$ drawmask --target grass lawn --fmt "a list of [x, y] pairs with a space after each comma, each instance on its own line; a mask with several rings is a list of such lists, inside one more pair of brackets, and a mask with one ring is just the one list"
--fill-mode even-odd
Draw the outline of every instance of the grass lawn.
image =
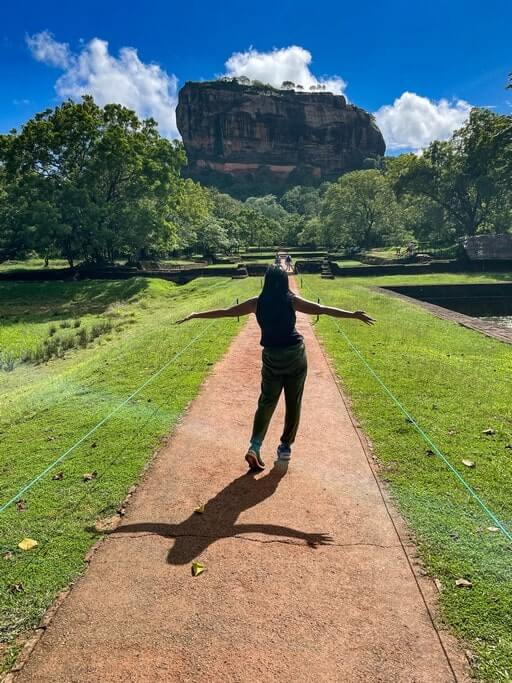
[[[0, 263], [0, 272], [6, 272], [22, 270], [36, 270], [44, 268], [44, 259], [40, 257], [38, 258], [33, 258], [21, 260], [8, 260]], [[48, 268], [69, 268], [69, 264], [67, 260], [63, 259], [50, 259]]]
[[[180, 327], [173, 322], [190, 311], [231, 304], [235, 298], [253, 295], [258, 289], [259, 279], [236, 281], [220, 278], [199, 279], [181, 287], [159, 279], [136, 278], [124, 281], [103, 281], [36, 283], [0, 283], [1, 345], [18, 354], [43, 340], [50, 325], [57, 325], [58, 333], [70, 331], [59, 326], [61, 321], [81, 319], [83, 327], [110, 317], [115, 325], [83, 347], [73, 348], [44, 364], [20, 363], [10, 372], [0, 371], [0, 506], [73, 444], [201, 331], [206, 333], [172, 365], [23, 496], [23, 503], [0, 512], [0, 628], [4, 668], [9, 665], [19, 648], [17, 636], [36, 624], [54, 598], [84, 567], [84, 555], [99, 534], [90, 528], [100, 519], [111, 517], [163, 436], [172, 429], [212, 365], [217, 361], [240, 326], [235, 320], [210, 321], [194, 321]], [[37, 540], [38, 548], [24, 552], [17, 545], [25, 537]], [[83, 481], [86, 473], [94, 474], [90, 481]]]
[[[372, 249], [367, 252], [367, 255], [383, 259], [396, 259], [396, 247], [392, 247], [383, 247]], [[402, 251], [404, 251], [404, 247], [402, 245]]]
[[340, 260], [336, 261], [337, 265], [341, 268], [346, 267], [359, 267], [357, 266], [365, 267], [365, 265], [360, 261], [347, 259], [345, 260]]
[[[369, 290], [368, 285], [421, 283], [502, 281], [506, 275], [443, 275], [322, 280], [317, 276], [304, 276], [304, 295], [319, 294], [323, 303], [366, 310], [379, 321], [372, 329], [352, 321], [340, 321], [340, 325], [380, 377], [502, 522], [512, 530], [512, 417], [511, 346], [436, 317], [415, 305]], [[423, 440], [373, 378], [336, 329], [332, 319], [322, 318], [316, 328], [352, 401], [354, 411], [374, 447], [383, 478], [388, 481], [395, 500], [414, 533], [427, 570], [443, 584], [440, 599], [442, 620], [476, 653], [475, 675], [485, 681], [509, 681], [512, 677], [512, 544], [500, 533], [488, 528], [495, 526], [448, 469]], [[472, 588], [457, 588], [455, 582], [459, 577], [472, 581]], [[473, 467], [464, 466], [463, 459], [474, 463]], [[483, 434], [486, 429], [495, 430], [491, 435]]]

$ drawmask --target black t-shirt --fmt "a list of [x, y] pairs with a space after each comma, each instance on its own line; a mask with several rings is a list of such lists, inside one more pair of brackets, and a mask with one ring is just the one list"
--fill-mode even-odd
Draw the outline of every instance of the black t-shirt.
[[260, 344], [266, 348], [280, 348], [292, 346], [302, 343], [303, 338], [296, 329], [296, 314], [292, 304], [293, 299], [293, 295], [290, 291], [284, 298], [270, 298], [259, 296], [257, 306], [256, 317], [262, 332]]

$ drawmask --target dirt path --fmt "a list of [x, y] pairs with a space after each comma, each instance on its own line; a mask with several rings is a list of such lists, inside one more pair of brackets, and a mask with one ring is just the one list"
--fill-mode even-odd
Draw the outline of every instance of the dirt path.
[[[243, 460], [258, 391], [259, 373], [258, 329], [253, 319], [245, 326], [202, 389], [167, 447], [161, 451], [134, 497], [122, 525], [98, 549], [87, 572], [67, 598], [16, 681], [82, 683], [179, 681], [240, 682], [303, 681], [436, 683], [465, 680], [461, 655], [449, 638], [443, 636], [444, 647], [433, 626], [419, 587], [431, 597], [431, 581], [414, 575], [362, 447], [310, 323], [302, 317], [299, 326], [306, 338], [310, 370], [306, 388], [303, 424], [288, 471], [272, 467], [274, 450], [281, 428], [282, 406], [275, 418], [264, 452], [268, 465], [267, 473], [256, 477], [246, 474]], [[191, 577], [190, 564], [198, 557], [208, 570], [196, 579]], [[205, 515], [193, 515], [195, 506], [206, 502]]]

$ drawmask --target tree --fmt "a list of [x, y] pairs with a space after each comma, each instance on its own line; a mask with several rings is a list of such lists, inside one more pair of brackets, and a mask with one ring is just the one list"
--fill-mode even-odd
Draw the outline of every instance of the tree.
[[100, 108], [89, 95], [79, 103], [68, 101], [53, 109], [49, 109], [29, 120], [20, 131], [0, 136], [0, 161], [4, 166], [9, 198], [19, 207], [16, 219], [20, 230], [31, 235], [31, 247], [43, 252], [56, 248], [73, 265], [77, 257], [91, 262], [112, 261], [119, 254], [131, 255], [141, 250], [169, 248], [176, 242], [176, 227], [170, 217], [177, 211], [181, 195], [180, 167], [186, 162], [182, 144], [168, 141], [159, 135], [156, 122], [151, 119], [140, 121], [134, 112], [114, 103]]
[[293, 90], [295, 87], [295, 83], [289, 80], [286, 80], [282, 82], [281, 88], [287, 90]]
[[512, 117], [496, 114], [486, 109], [472, 109], [467, 123], [455, 133], [450, 141], [435, 141], [427, 148], [421, 157], [410, 157], [395, 178], [394, 186], [400, 196], [405, 193], [425, 196], [443, 208], [447, 220], [454, 225], [456, 235], [473, 235], [478, 232], [492, 230], [504, 206], [508, 206], [510, 202], [510, 175], [512, 171]]
[[310, 216], [318, 212], [321, 204], [321, 196], [319, 188], [303, 186], [295, 186], [287, 191], [279, 200], [282, 207], [288, 212], [306, 216]]
[[285, 220], [287, 216], [287, 212], [279, 203], [275, 195], [271, 194], [267, 194], [267, 195], [255, 197], [250, 197], [245, 201], [246, 206], [250, 207], [267, 217], [276, 221]]
[[328, 249], [353, 247], [368, 249], [383, 244], [386, 239], [396, 238], [402, 229], [397, 204], [391, 188], [387, 180], [378, 170], [349, 172], [330, 185], [325, 194], [320, 214], [320, 223], [321, 241]]

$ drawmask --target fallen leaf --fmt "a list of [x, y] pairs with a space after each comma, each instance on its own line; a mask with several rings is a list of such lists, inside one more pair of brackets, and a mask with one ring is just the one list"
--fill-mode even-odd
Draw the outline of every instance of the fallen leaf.
[[487, 435], [493, 435], [496, 433], [495, 429], [489, 428], [484, 430], [483, 430], [482, 434]]
[[443, 588], [442, 584], [440, 580], [436, 578], [434, 578], [434, 582], [439, 592], [441, 592]]
[[194, 509], [194, 512], [199, 514], [203, 514], [205, 511], [205, 506], [206, 505], [202, 504], [200, 505]]
[[450, 532], [449, 535], [452, 539], [457, 540], [459, 539], [459, 534], [456, 532]]
[[97, 447], [97, 443], [95, 442], [93, 442], [90, 447], [92, 448], [96, 448]]
[[498, 532], [499, 530], [499, 528], [495, 526], [490, 526], [486, 529], [490, 532]]
[[470, 588], [472, 587], [472, 582], [464, 578], [460, 578], [455, 581], [455, 584], [457, 587]]
[[7, 551], [2, 554], [2, 559], [7, 560], [12, 560], [14, 557], [14, 555], [12, 551]]
[[472, 461], [467, 459], [463, 459], [462, 462], [465, 466], [469, 468], [473, 468], [475, 467], [475, 463]]
[[429, 456], [433, 456], [434, 454], [434, 453], [431, 449], [427, 449], [425, 452], [426, 455]]
[[21, 499], [17, 501], [16, 506], [16, 510], [18, 511], [22, 511], [26, 510], [27, 506], [26, 505], [26, 501], [23, 499]]
[[206, 571], [206, 567], [201, 563], [196, 561], [194, 562], [193, 562], [191, 566], [191, 570], [192, 576], [196, 577], [198, 576], [205, 571]]
[[53, 475], [52, 480], [56, 481], [61, 480], [64, 478], [64, 472], [62, 471], [60, 471]]
[[33, 549], [38, 546], [38, 542], [32, 539], [28, 538], [24, 538], [18, 545], [18, 547], [22, 550], [27, 551]]
[[19, 593], [24, 591], [24, 587], [22, 583], [20, 581], [19, 583], [11, 584], [9, 587], [9, 591], [12, 593]]
[[97, 520], [94, 526], [95, 530], [100, 533], [105, 533], [113, 530], [119, 523], [119, 519], [118, 515], [114, 515], [114, 516]]
[[117, 509], [117, 514], [120, 516], [124, 516], [126, 513], [126, 509], [125, 507], [121, 507]]
[[96, 471], [92, 471], [94, 472], [84, 474], [83, 477], [84, 482], [87, 482], [92, 480], [96, 478], [97, 477], [97, 473]]

